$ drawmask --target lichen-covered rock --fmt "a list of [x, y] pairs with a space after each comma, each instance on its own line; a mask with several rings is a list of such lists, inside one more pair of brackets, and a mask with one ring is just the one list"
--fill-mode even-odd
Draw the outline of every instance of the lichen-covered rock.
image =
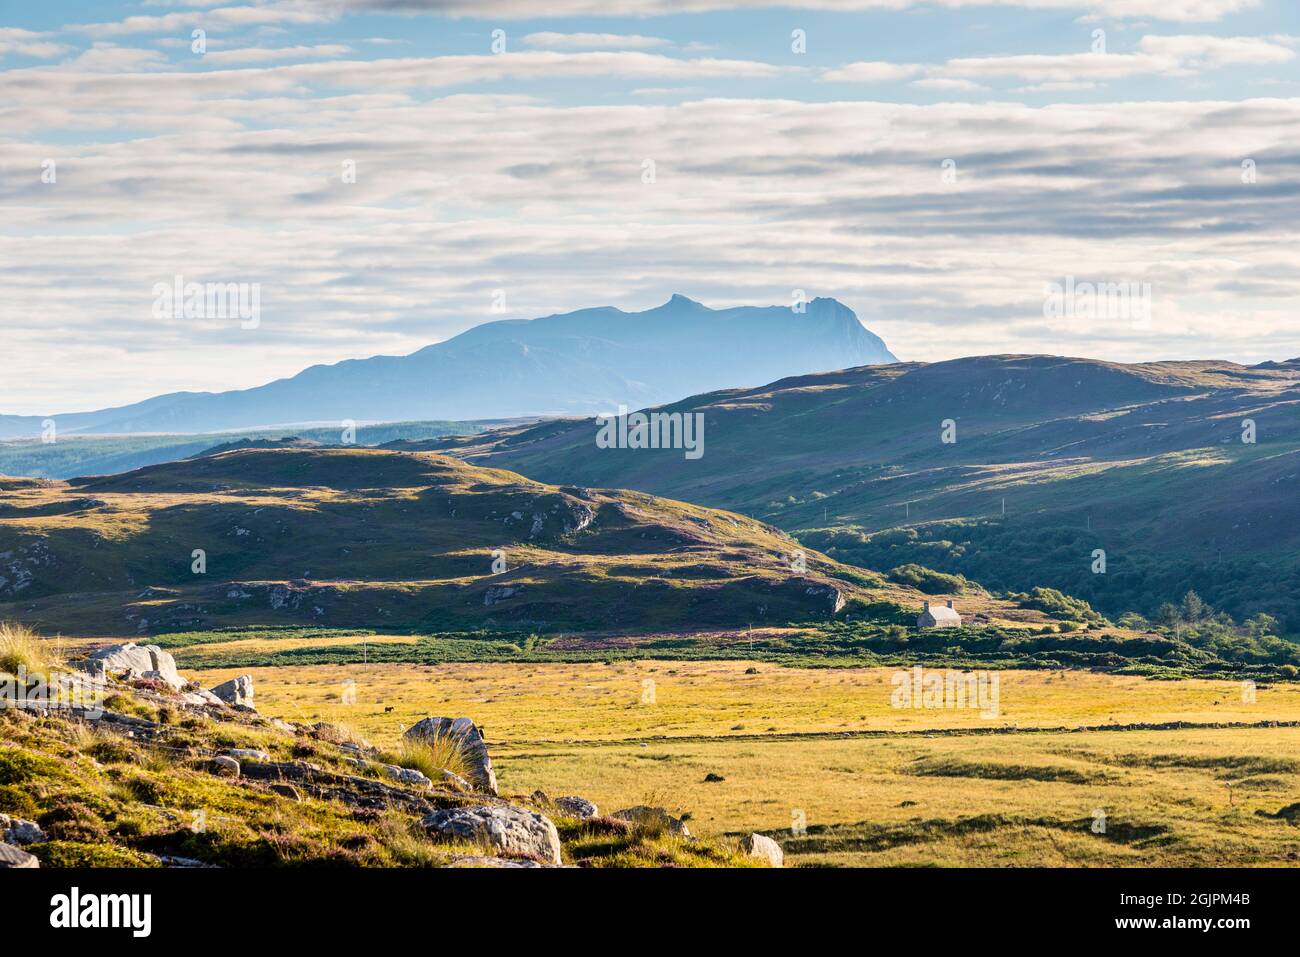
[[187, 683], [178, 673], [174, 657], [155, 645], [141, 646], [131, 642], [99, 648], [87, 658], [76, 664], [80, 669], [98, 676], [120, 676], [128, 678], [146, 677], [162, 681], [174, 690], [180, 691]]
[[771, 838], [761, 834], [751, 833], [742, 839], [740, 843], [740, 851], [750, 857], [766, 860], [770, 866], [779, 868], [783, 866], [783, 852], [779, 844]]
[[421, 823], [431, 836], [438, 839], [468, 841], [490, 848], [497, 853], [529, 858], [545, 864], [559, 864], [561, 860], [559, 836], [554, 824], [542, 814], [509, 805], [480, 805], [439, 810], [425, 817]]
[[670, 833], [685, 837], [691, 836], [684, 821], [671, 815], [665, 808], [648, 806], [635, 806], [614, 812], [611, 816], [620, 820], [624, 820], [641, 827], [660, 829]]
[[254, 708], [254, 689], [252, 676], [243, 675], [221, 684], [211, 689], [212, 694], [225, 703], [231, 705]]
[[0, 844], [0, 869], [13, 868], [39, 868], [39, 861], [35, 856], [8, 844]]
[[380, 765], [381, 769], [385, 775], [402, 784], [421, 787], [432, 787], [432, 781], [420, 770], [391, 765]]
[[213, 771], [220, 776], [238, 778], [241, 774], [241, 764], [237, 759], [225, 755], [221, 755], [213, 758], [210, 763]]
[[585, 820], [598, 817], [599, 813], [596, 805], [588, 799], [578, 796], [562, 796], [554, 800], [553, 804], [556, 809], [568, 817], [580, 820]]
[[271, 756], [267, 752], [255, 749], [237, 748], [232, 748], [223, 752], [224, 756], [232, 758], [241, 761], [248, 761], [267, 762], [271, 760]]
[[46, 839], [43, 831], [36, 823], [0, 813], [0, 841], [13, 845], [23, 845], [40, 842]]
[[494, 795], [498, 793], [497, 782], [483, 734], [470, 718], [427, 717], [416, 724], [405, 733], [405, 737], [412, 740], [427, 739], [434, 740], [453, 739], [458, 743], [466, 762], [469, 780], [473, 787]]

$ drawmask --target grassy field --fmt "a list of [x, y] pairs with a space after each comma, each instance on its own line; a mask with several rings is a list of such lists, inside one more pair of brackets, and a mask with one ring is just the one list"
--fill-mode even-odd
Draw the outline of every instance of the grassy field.
[[[798, 669], [762, 663], [637, 661], [608, 664], [493, 664], [308, 666], [253, 670], [260, 710], [292, 720], [326, 720], [348, 724], [380, 745], [389, 745], [409, 724], [428, 714], [471, 715], [486, 728], [505, 791], [584, 794], [606, 809], [651, 801], [690, 813], [696, 832], [715, 837], [761, 829], [780, 840], [795, 865], [1290, 865], [1300, 851], [1300, 830], [1276, 813], [1292, 803], [1300, 784], [1300, 727], [1300, 687], [1291, 683], [1259, 688], [1252, 703], [1235, 682], [1196, 680], [1170, 682], [1083, 672], [1011, 671], [1000, 673], [999, 715], [992, 720], [966, 709], [899, 710], [890, 705], [892, 669]], [[1172, 722], [1261, 726], [1151, 729]], [[212, 683], [237, 673], [218, 670], [203, 674]], [[342, 703], [350, 689], [357, 703]]]

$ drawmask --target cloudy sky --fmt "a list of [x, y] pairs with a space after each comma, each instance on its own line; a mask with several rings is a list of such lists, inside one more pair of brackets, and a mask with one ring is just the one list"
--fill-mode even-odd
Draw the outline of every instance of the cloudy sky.
[[[842, 299], [902, 358], [928, 360], [983, 353], [1060, 353], [1120, 360], [1209, 357], [1251, 362], [1300, 356], [1300, 4], [1288, 0], [356, 0], [67, 0], [0, 4], [0, 413], [48, 414], [126, 403], [168, 391], [243, 388], [343, 358], [408, 352], [494, 318], [527, 318], [599, 304], [645, 309], [678, 292], [712, 305], [790, 303], [793, 289]], [[189, 281], [260, 283], [262, 320], [255, 330], [228, 319], [155, 319], [153, 285], [179, 275]], [[1065, 280], [1151, 284], [1152, 322], [1044, 313], [1044, 290]]]

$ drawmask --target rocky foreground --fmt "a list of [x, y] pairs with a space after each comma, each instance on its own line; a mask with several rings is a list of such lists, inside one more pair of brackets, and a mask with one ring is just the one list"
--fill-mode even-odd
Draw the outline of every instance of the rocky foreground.
[[0, 676], [0, 867], [65, 866], [221, 867], [302, 865], [497, 867], [613, 866], [781, 866], [781, 848], [763, 835], [750, 835], [736, 846], [696, 839], [682, 820], [660, 807], [638, 806], [602, 815], [594, 803], [581, 796], [502, 796], [483, 735], [469, 718], [428, 717], [409, 729], [399, 747], [380, 749], [336, 724], [302, 725], [257, 714], [251, 677], [242, 677], [208, 690], [178, 675], [173, 657], [157, 647], [128, 644], [102, 648], [48, 679]]

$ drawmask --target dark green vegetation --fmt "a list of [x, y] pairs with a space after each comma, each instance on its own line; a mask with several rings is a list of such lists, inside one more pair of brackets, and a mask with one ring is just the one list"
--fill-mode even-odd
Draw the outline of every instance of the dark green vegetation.
[[367, 629], [287, 628], [253, 627], [159, 634], [153, 640], [174, 653], [181, 666], [189, 669], [372, 663], [512, 662], [612, 662], [626, 660], [754, 660], [795, 667], [844, 667], [897, 666], [915, 663], [944, 667], [1083, 669], [1161, 678], [1204, 677], [1294, 680], [1300, 673], [1300, 646], [1253, 627], [1237, 627], [1214, 615], [1197, 621], [1154, 626], [1145, 635], [1106, 624], [1071, 621], [1024, 626], [986, 625], [924, 631], [910, 627], [912, 612], [882, 601], [860, 610], [861, 619], [689, 636], [542, 635], [535, 632], [483, 630], [473, 632], [407, 633], [399, 639]]
[[[994, 590], [1023, 592], [1046, 586], [1083, 599], [1110, 617], [1131, 611], [1150, 616], [1191, 589], [1240, 621], [1264, 612], [1276, 616], [1289, 634], [1300, 627], [1300, 361], [1245, 366], [1215, 361], [1129, 365], [1054, 357], [992, 356], [937, 363], [872, 366], [782, 380], [764, 387], [707, 393], [664, 408], [704, 414], [706, 452], [699, 460], [685, 460], [679, 451], [598, 449], [592, 420], [549, 422], [422, 445], [546, 480], [638, 489], [762, 517], [827, 554], [883, 573], [909, 564], [961, 576]], [[1097, 549], [1105, 550], [1106, 572], [1094, 573]], [[945, 421], [952, 420], [956, 442], [942, 441]]]
[[446, 456], [365, 449], [285, 448], [236, 450], [113, 476], [60, 482], [0, 479], [0, 615], [33, 624], [46, 633], [129, 635], [243, 624], [282, 624], [466, 630], [489, 628], [659, 631], [831, 618], [869, 603], [864, 574], [810, 552], [805, 573], [790, 571], [795, 543], [774, 528], [743, 517], [640, 494], [543, 485], [507, 472], [478, 468]]
[[[342, 427], [255, 430], [197, 435], [163, 434], [95, 436], [91, 435], [57, 435], [57, 441], [48, 444], [34, 439], [0, 441], [0, 475], [48, 478], [67, 478], [89, 475], [107, 475], [202, 454], [216, 447], [243, 442], [275, 442], [296, 437], [305, 443], [336, 444], [342, 442]], [[417, 440], [452, 435], [466, 435], [482, 430], [485, 424], [468, 422], [423, 421], [358, 426], [355, 439], [359, 445], [377, 445], [398, 440]]]

